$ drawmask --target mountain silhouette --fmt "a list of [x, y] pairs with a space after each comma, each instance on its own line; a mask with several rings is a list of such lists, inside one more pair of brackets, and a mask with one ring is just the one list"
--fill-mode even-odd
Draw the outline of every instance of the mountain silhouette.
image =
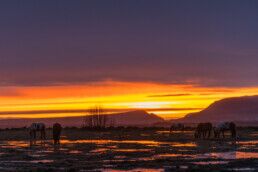
[[142, 110], [135, 110], [137, 111], [133, 111], [122, 113], [118, 113], [110, 115], [109, 118], [114, 121], [116, 125], [137, 125], [135, 126], [144, 125], [151, 125], [154, 123], [160, 122], [164, 122], [164, 119], [152, 113], [147, 113], [146, 111]]
[[258, 96], [245, 96], [243, 97], [239, 97], [227, 98], [217, 101], [213, 103], [205, 109], [199, 112], [189, 114], [184, 117], [177, 120], [175, 121], [186, 122], [207, 122], [207, 121], [211, 122], [230, 121], [251, 122], [258, 122]]
[[[146, 111], [140, 110], [135, 110], [137, 111], [132, 111], [120, 113], [107, 114], [108, 118], [108, 122], [112, 122], [115, 126], [149, 126], [155, 123], [166, 121], [163, 118], [159, 117], [154, 114], [148, 113]], [[20, 127], [29, 126], [31, 123], [36, 122], [43, 122], [48, 126], [52, 126], [56, 121], [64, 126], [72, 126], [81, 127], [85, 118], [85, 116], [77, 116], [75, 117], [68, 117], [48, 118], [22, 118], [8, 119], [4, 119], [0, 120], [0, 128], [5, 128]]]

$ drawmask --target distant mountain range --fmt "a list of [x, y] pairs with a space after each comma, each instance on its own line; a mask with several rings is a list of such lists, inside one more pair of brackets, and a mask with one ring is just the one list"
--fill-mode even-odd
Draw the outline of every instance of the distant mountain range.
[[246, 122], [250, 123], [254, 123], [258, 124], [258, 96], [246, 96], [242, 97], [226, 98], [215, 102], [202, 111], [195, 113], [191, 113], [180, 119], [178, 119], [173, 121], [182, 122], [187, 122], [191, 123], [202, 122], [207, 122], [207, 121], [211, 122], [228, 121], [236, 121], [244, 123]]
[[[191, 113], [182, 118], [174, 120], [166, 121], [162, 118], [154, 114], [147, 113], [146, 111], [140, 110], [125, 112], [121, 113], [107, 114], [109, 123], [112, 121], [114, 126], [170, 126], [171, 122], [195, 123], [204, 122], [235, 121], [242, 124], [247, 125], [258, 125], [258, 96], [246, 96], [244, 97], [227, 98], [215, 102], [202, 111], [194, 113]], [[81, 116], [71, 117], [47, 118], [34, 118], [4, 119], [0, 120], [0, 128], [4, 128], [21, 127], [28, 126], [34, 122], [44, 122], [48, 126], [52, 126], [56, 122], [60, 123], [64, 126], [73, 126], [82, 127], [83, 123], [85, 117]]]
[[[137, 111], [133, 111], [125, 112], [121, 113], [107, 114], [108, 118], [108, 122], [106, 123], [110, 123], [112, 121], [113, 125], [118, 126], [149, 126], [153, 124], [154, 123], [158, 123], [166, 121], [164, 119], [153, 114], [147, 113], [146, 111], [140, 110], [135, 110]], [[81, 116], [76, 116], [78, 117], [69, 117], [49, 118], [29, 118], [9, 119], [4, 119], [0, 120], [0, 128], [7, 128], [20, 127], [29, 126], [31, 123], [36, 122], [44, 122], [47, 126], [51, 126], [56, 122], [60, 123], [64, 126], [75, 126], [80, 127], [84, 124], [83, 123], [85, 117]]]
[[147, 113], [146, 111], [142, 110], [135, 110], [137, 111], [132, 111], [128, 112], [111, 114], [108, 119], [109, 119], [114, 122], [115, 125], [124, 126], [124, 125], [129, 126], [127, 125], [134, 126], [149, 126], [155, 123], [162, 122], [166, 121], [162, 118], [152, 113]]

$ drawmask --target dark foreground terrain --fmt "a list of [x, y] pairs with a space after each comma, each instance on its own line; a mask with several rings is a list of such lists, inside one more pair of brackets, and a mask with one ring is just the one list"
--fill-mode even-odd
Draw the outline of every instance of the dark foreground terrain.
[[[28, 140], [28, 134], [26, 129], [16, 130], [4, 130], [0, 131], [0, 171], [51, 171], [55, 172], [62, 171], [107, 171], [118, 172], [127, 170], [136, 171], [232, 171], [258, 171], [258, 130], [247, 128], [237, 130], [239, 137], [237, 141], [227, 139], [223, 141], [211, 139], [209, 140], [193, 139], [193, 131], [177, 132], [176, 131], [171, 134], [166, 130], [144, 129], [126, 129], [103, 131], [87, 131], [80, 129], [65, 129], [62, 134], [61, 147], [54, 147], [51, 140], [47, 140], [45, 145], [38, 144], [37, 146], [30, 147]], [[51, 138], [51, 131], [48, 129], [48, 138]]]

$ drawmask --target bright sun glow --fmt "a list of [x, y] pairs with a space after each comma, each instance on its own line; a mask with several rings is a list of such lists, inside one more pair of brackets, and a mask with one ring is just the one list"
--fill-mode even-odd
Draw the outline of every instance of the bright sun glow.
[[128, 106], [131, 106], [131, 108], [144, 108], [142, 109], [147, 108], [145, 109], [151, 108], [149, 109], [154, 108], [161, 108], [170, 107], [168, 106], [172, 103], [170, 102], [134, 102], [136, 103], [132, 103]]
[[[54, 117], [84, 115], [86, 109], [96, 105], [100, 105], [106, 109], [122, 110], [139, 109], [143, 109], [156, 114], [164, 118], [179, 118], [189, 113], [198, 111], [206, 107], [215, 101], [223, 98], [230, 97], [248, 95], [254, 95], [258, 93], [258, 88], [206, 88], [196, 87], [189, 85], [172, 85], [149, 83], [138, 83], [116, 82], [105, 82], [88, 85], [62, 86], [30, 87], [26, 87], [0, 88], [0, 90], [4, 90], [8, 93], [18, 93], [10, 96], [6, 94], [0, 95], [0, 113], [2, 118], [13, 117]], [[70, 113], [71, 110], [79, 110], [79, 112]], [[57, 113], [52, 113], [53, 109], [54, 111], [63, 110]], [[34, 112], [47, 111], [44, 113], [34, 113]], [[26, 113], [26, 111], [33, 111], [30, 113]]]

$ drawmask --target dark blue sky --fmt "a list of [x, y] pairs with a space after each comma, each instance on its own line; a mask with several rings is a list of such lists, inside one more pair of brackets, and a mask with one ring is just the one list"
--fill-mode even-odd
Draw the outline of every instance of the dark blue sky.
[[65, 1], [44, 0], [40, 1], [21, 1], [7, 0], [0, 2], [0, 85], [4, 86], [72, 84], [84, 83], [109, 79], [120, 81], [135, 81], [184, 84], [189, 83], [205, 86], [258, 86], [258, 0], [218, 0], [214, 1], [200, 0], [130, 0], [124, 1], [116, 0], [95, 0], [89, 1], [85, 0]]

